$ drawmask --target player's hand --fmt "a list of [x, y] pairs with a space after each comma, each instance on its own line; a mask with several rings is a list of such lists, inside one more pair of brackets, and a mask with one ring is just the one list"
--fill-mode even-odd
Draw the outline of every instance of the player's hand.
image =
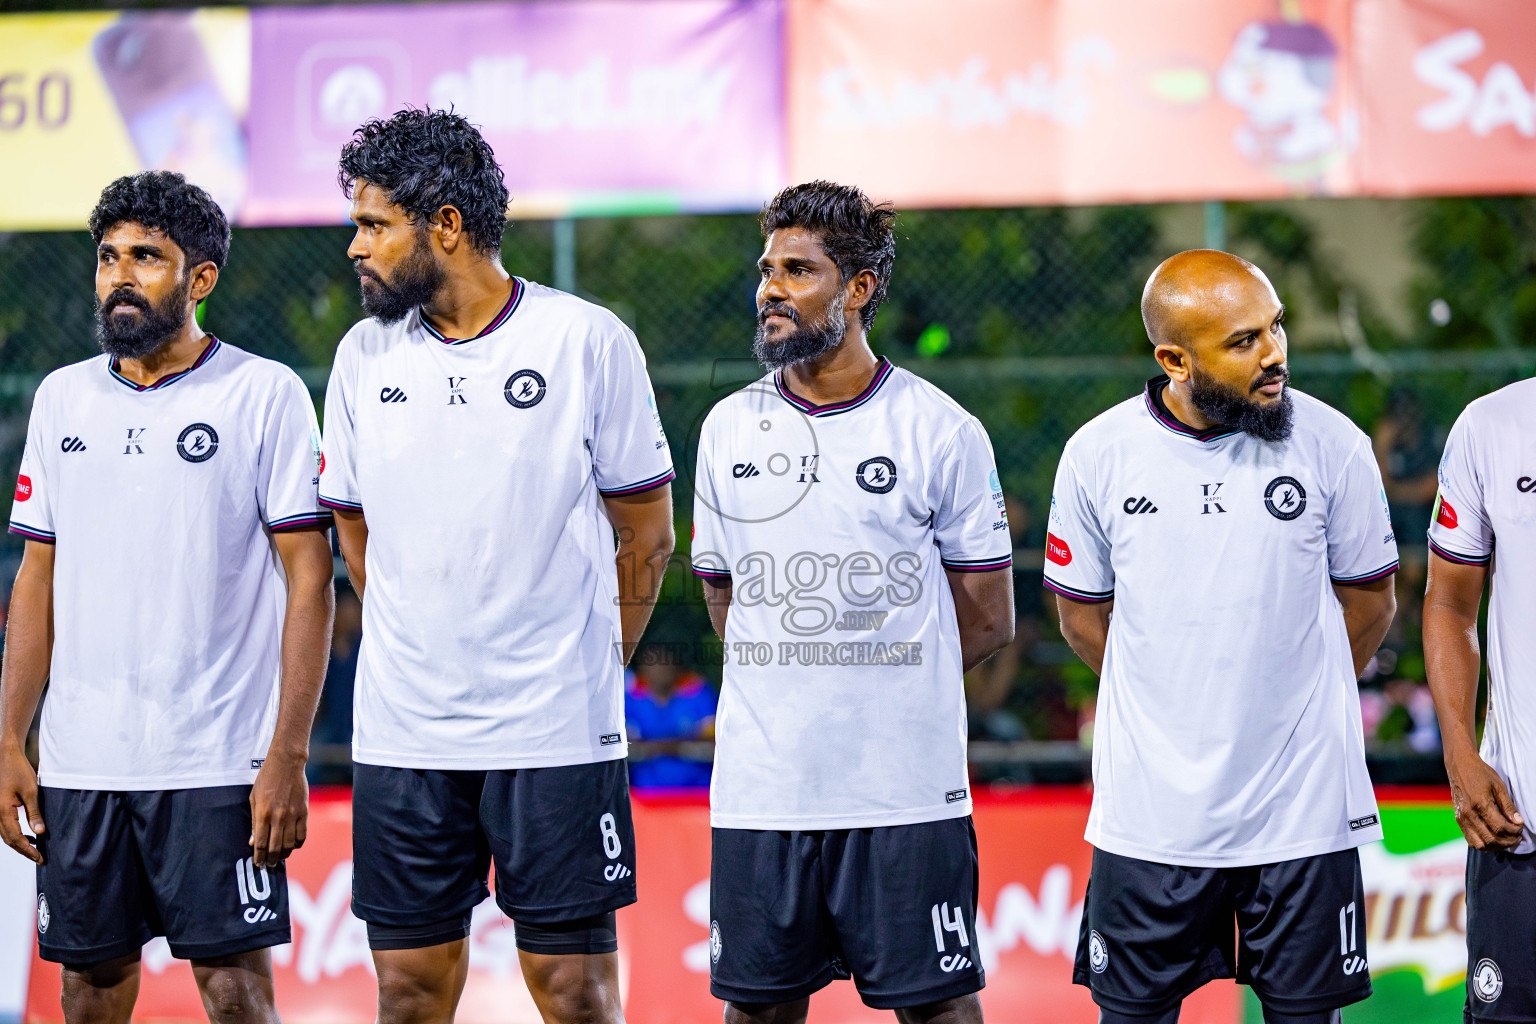
[[36, 842], [21, 830], [18, 810], [24, 808], [30, 827], [34, 833], [41, 835], [46, 831], [40, 807], [37, 776], [23, 750], [13, 744], [0, 745], [0, 836], [8, 846], [37, 864], [43, 864], [44, 858]]
[[249, 842], [253, 849], [253, 860], [256, 867], [276, 867], [304, 843], [307, 833], [308, 792], [303, 760], [269, 753], [257, 776], [250, 797], [253, 828]]
[[1516, 808], [1504, 781], [1475, 751], [1446, 761], [1457, 822], [1470, 845], [1478, 850], [1514, 848], [1520, 842], [1525, 825], [1523, 818]]

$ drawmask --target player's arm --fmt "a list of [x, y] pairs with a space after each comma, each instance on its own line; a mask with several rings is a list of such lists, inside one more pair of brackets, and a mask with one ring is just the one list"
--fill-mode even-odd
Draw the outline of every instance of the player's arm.
[[1357, 585], [1332, 584], [1343, 610], [1357, 679], [1363, 674], [1367, 665], [1379, 648], [1392, 622], [1396, 609], [1394, 577], [1388, 576], [1381, 579]]
[[328, 660], [334, 611], [333, 563], [327, 530], [308, 528], [274, 533], [274, 539], [287, 579], [287, 600], [281, 644], [281, 675], [278, 714], [273, 737], [251, 793], [253, 830], [250, 841], [256, 866], [276, 866], [305, 841], [307, 830], [308, 792], [305, 776], [310, 735]]
[[40, 865], [44, 859], [34, 842], [20, 828], [17, 810], [24, 808], [32, 832], [40, 834], [46, 830], [38, 798], [38, 779], [25, 753], [26, 736], [49, 676], [53, 635], [52, 606], [55, 544], [27, 540], [11, 597], [0, 679], [0, 767], [0, 836], [8, 846]]
[[350, 583], [359, 600], [363, 598], [366, 571], [365, 558], [368, 535], [368, 529], [363, 512], [333, 508], [334, 522], [341, 554], [348, 571]]
[[618, 536], [617, 568], [623, 663], [628, 664], [652, 614], [675, 542], [672, 515], [671, 487], [668, 483], [631, 495], [603, 497], [607, 515]]
[[704, 600], [713, 627], [720, 638], [725, 640], [727, 617], [733, 589], [731, 576], [719, 577], [701, 577], [704, 587]]
[[954, 598], [961, 645], [963, 671], [968, 672], [1013, 641], [1015, 626], [1012, 568], [987, 572], [945, 571]]
[[1057, 594], [1057, 605], [1061, 631], [1068, 644], [1085, 664], [1101, 676], [1114, 600], [1087, 602], [1074, 600]]
[[1423, 610], [1423, 641], [1428, 682], [1436, 708], [1457, 821], [1469, 844], [1478, 849], [1515, 847], [1520, 840], [1524, 824], [1504, 782], [1480, 756], [1475, 735], [1475, 707], [1480, 665], [1477, 619], [1487, 577], [1486, 564], [1457, 564], [1430, 550], [1427, 589]]

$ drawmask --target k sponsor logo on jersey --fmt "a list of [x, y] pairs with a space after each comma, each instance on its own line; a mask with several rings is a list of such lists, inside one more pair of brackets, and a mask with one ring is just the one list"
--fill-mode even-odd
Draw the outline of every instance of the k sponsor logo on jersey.
[[193, 423], [184, 429], [178, 437], [177, 446], [178, 452], [184, 460], [194, 463], [202, 463], [213, 457], [218, 448], [219, 438], [214, 428], [204, 423]]
[[546, 380], [534, 369], [522, 369], [513, 373], [507, 380], [504, 386], [504, 395], [508, 403], [516, 408], [523, 409], [537, 405], [543, 398], [546, 392]]
[[881, 494], [891, 492], [897, 481], [897, 471], [893, 460], [884, 456], [876, 456], [861, 462], [856, 471], [856, 481], [861, 488], [872, 493]]
[[126, 428], [126, 441], [124, 454], [143, 454], [144, 450], [142, 446], [144, 433], [146, 428], [140, 427], [134, 428]]
[[1221, 489], [1224, 482], [1202, 483], [1202, 515], [1217, 513], [1223, 513], [1227, 511], [1221, 503]]
[[449, 390], [448, 404], [451, 406], [456, 405], [467, 405], [467, 400], [463, 393], [463, 386], [467, 378], [462, 376], [447, 376]]
[[1269, 482], [1265, 492], [1265, 505], [1270, 514], [1283, 521], [1293, 520], [1300, 516], [1306, 507], [1306, 492], [1300, 483], [1291, 476], [1280, 476]]

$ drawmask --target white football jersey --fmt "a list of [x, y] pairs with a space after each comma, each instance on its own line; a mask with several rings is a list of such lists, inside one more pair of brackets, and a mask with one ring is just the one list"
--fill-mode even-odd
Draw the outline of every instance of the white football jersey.
[[1491, 591], [1487, 623], [1488, 707], [1480, 754], [1505, 782], [1527, 825], [1516, 853], [1536, 853], [1532, 822], [1536, 820], [1536, 462], [1536, 379], [1517, 382], [1469, 404], [1450, 433], [1439, 470], [1440, 493], [1429, 533], [1430, 550], [1453, 563], [1490, 566]]
[[701, 427], [691, 563], [699, 576], [732, 579], [733, 593], [726, 626], [724, 684], [716, 720], [716, 757], [711, 789], [712, 825], [725, 828], [814, 829], [886, 826], [939, 820], [970, 814], [961, 651], [954, 601], [945, 571], [996, 571], [1011, 567], [1011, 542], [990, 443], [980, 423], [939, 389], [882, 359], [869, 387], [853, 400], [819, 407], [793, 394], [775, 373], [717, 403]]
[[1117, 405], [1081, 428], [1065, 447], [1056, 479], [1047, 540], [1046, 587], [1074, 601], [1114, 601], [1097, 702], [1093, 751], [1094, 794], [1086, 838], [1096, 847], [1118, 855], [1181, 866], [1245, 866], [1283, 861], [1351, 848], [1382, 837], [1366, 765], [1356, 675], [1341, 607], [1332, 587], [1381, 580], [1397, 569], [1397, 552], [1379, 472], [1367, 437], [1339, 411], [1293, 389], [1294, 431], [1288, 442], [1272, 444], [1224, 427], [1198, 433], [1175, 419], [1161, 402], [1166, 378], [1156, 378], [1141, 396]]
[[105, 354], [48, 374], [35, 395], [10, 523], [12, 533], [55, 545], [52, 659], [41, 724], [40, 778], [44, 786], [111, 791], [174, 789], [251, 783], [271, 741], [278, 703], [286, 583], [271, 532], [329, 524], [331, 515], [316, 504], [320, 437], [310, 394], [292, 369], [213, 339], [193, 367], [143, 387], [121, 376]]
[[474, 339], [445, 339], [415, 312], [391, 327], [370, 318], [352, 327], [339, 346], [327, 393], [321, 503], [364, 513], [368, 529], [363, 633], [356, 677], [354, 759], [367, 764], [413, 768], [496, 769], [589, 763], [626, 756], [615, 537], [602, 498], [645, 491], [673, 479], [671, 459], [637, 340], [615, 315], [573, 296], [514, 277], [510, 301], [490, 326]]

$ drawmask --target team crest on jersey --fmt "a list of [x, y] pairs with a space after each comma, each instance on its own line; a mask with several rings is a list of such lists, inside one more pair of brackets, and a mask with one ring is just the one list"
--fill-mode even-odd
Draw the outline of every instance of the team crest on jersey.
[[546, 393], [546, 380], [534, 369], [523, 369], [515, 372], [507, 380], [504, 387], [504, 394], [508, 403], [517, 408], [529, 408], [539, 403]]
[[886, 494], [893, 489], [897, 480], [897, 473], [895, 463], [888, 457], [881, 456], [868, 459], [860, 463], [856, 471], [856, 481], [861, 488], [872, 493]]
[[1302, 514], [1306, 506], [1306, 492], [1300, 483], [1291, 476], [1280, 476], [1270, 482], [1265, 492], [1265, 504], [1270, 514], [1278, 519], [1286, 521], [1293, 520]]
[[213, 456], [218, 449], [219, 437], [212, 426], [202, 423], [195, 423], [188, 426], [180, 433], [177, 443], [178, 452], [184, 460], [195, 463], [205, 462]]

